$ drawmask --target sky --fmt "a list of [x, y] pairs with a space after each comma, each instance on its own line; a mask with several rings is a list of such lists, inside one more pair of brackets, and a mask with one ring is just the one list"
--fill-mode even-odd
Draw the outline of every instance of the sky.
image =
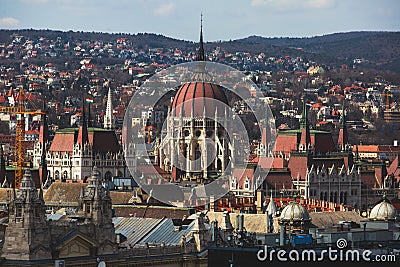
[[155, 33], [178, 39], [197, 41], [199, 36], [200, 20], [200, 14], [203, 13], [204, 41], [232, 40], [253, 35], [268, 37], [310, 37], [339, 32], [360, 31], [400, 31], [400, 18], [397, 14], [400, 10], [400, 0], [195, 0], [41, 0], [0, 0], [0, 29], [47, 29], [67, 31], [87, 31], [121, 33]]

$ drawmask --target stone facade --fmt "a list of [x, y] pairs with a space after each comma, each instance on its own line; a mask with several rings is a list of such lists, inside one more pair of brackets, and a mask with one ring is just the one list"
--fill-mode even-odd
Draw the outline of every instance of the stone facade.
[[9, 207], [9, 223], [6, 229], [4, 244], [2, 250], [2, 257], [13, 260], [38, 260], [51, 258], [51, 251], [50, 247], [51, 241], [51, 237], [49, 233], [49, 227], [45, 217], [43, 193], [40, 189], [39, 195], [31, 176], [30, 171], [26, 170], [17, 193], [13, 190], [12, 198]]
[[294, 183], [299, 189], [302, 195], [306, 198], [317, 199], [330, 202], [348, 205], [356, 208], [361, 206], [361, 175], [354, 164], [351, 170], [347, 170], [344, 165], [339, 168], [333, 165], [329, 168], [322, 166], [321, 168], [317, 168], [313, 165], [308, 169], [305, 181], [295, 181]]
[[79, 207], [78, 212], [62, 220], [56, 221], [47, 221], [45, 215], [42, 189], [38, 192], [31, 178], [29, 170], [26, 171], [20, 187], [17, 193], [14, 193], [10, 203], [10, 209], [9, 224], [5, 231], [5, 242], [2, 249], [2, 256], [7, 260], [44, 260], [77, 257], [93, 257], [103, 255], [118, 254], [118, 247], [116, 240], [115, 230], [112, 220], [112, 205], [109, 191], [104, 188], [101, 183], [101, 179], [96, 166], [92, 172], [89, 185], [82, 189], [79, 201]]

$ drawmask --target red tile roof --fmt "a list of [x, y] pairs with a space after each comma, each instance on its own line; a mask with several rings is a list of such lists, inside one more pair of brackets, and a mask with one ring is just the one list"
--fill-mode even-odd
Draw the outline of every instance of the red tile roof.
[[256, 157], [250, 162], [253, 164], [255, 164], [259, 166], [260, 168], [265, 169], [269, 169], [269, 168], [273, 169], [277, 169], [286, 168], [288, 163], [284, 158], [277, 158], [279, 157], [272, 158], [260, 157]]
[[142, 174], [142, 172], [145, 177], [150, 176], [157, 176], [157, 173], [163, 177], [165, 178], [168, 176], [166, 172], [163, 170], [157, 165], [142, 165], [138, 164], [137, 167], [137, 173]]
[[373, 188], [377, 186], [380, 186], [380, 182], [376, 179], [374, 171], [362, 171], [361, 173], [361, 177], [362, 185], [364, 188], [368, 188], [369, 189]]
[[75, 136], [74, 133], [56, 133], [54, 137], [49, 150], [52, 152], [60, 151], [63, 152], [71, 152], [72, 154], [74, 144], [74, 140]]
[[292, 155], [289, 161], [288, 167], [289, 167], [291, 173], [291, 177], [293, 177], [295, 179], [300, 178], [298, 179], [304, 180], [306, 176], [308, 168], [310, 163], [307, 157], [308, 156], [302, 156]]
[[252, 168], [245, 168], [247, 169], [241, 168], [235, 168], [232, 175], [237, 181], [238, 186], [239, 184], [239, 188], [243, 188], [246, 177], [247, 177], [252, 181], [254, 177], [254, 169]]
[[[100, 152], [100, 153], [113, 152], [118, 152], [120, 148], [117, 137], [113, 131], [106, 131], [102, 129], [89, 128], [88, 133], [88, 137], [89, 143], [93, 146], [93, 150], [95, 153]], [[57, 151], [68, 152], [72, 152], [74, 144], [77, 142], [78, 136], [78, 131], [75, 128], [65, 129], [56, 133], [49, 150], [53, 152]]]
[[293, 185], [290, 172], [288, 171], [270, 171], [265, 179], [269, 190], [277, 190], [284, 189], [284, 188], [288, 189], [292, 188]]
[[394, 177], [398, 180], [396, 181], [400, 181], [400, 162], [399, 156], [398, 154], [394, 160], [393, 160], [391, 164], [387, 170], [388, 174], [390, 175], [394, 175]]

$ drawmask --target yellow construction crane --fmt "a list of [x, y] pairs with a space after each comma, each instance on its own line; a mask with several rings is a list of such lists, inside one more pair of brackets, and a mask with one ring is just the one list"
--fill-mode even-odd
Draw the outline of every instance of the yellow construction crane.
[[390, 93], [390, 91], [386, 89], [385, 89], [383, 93], [381, 95], [385, 97], [385, 110], [389, 110], [390, 108], [390, 97], [394, 96]]
[[15, 114], [17, 120], [15, 136], [15, 146], [14, 150], [15, 154], [15, 171], [14, 188], [20, 188], [20, 183], [22, 179], [24, 171], [25, 153], [25, 148], [24, 144], [25, 138], [25, 120], [24, 122], [25, 115], [43, 115], [47, 113], [42, 110], [38, 109], [34, 110], [30, 109], [25, 109], [24, 102], [25, 98], [22, 85], [19, 89], [18, 98], [18, 105], [13, 107], [0, 107], [0, 113]]

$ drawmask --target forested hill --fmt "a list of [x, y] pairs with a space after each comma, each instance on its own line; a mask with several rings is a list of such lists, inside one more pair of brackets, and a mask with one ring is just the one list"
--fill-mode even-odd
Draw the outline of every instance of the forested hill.
[[[209, 52], [218, 46], [228, 53], [236, 52], [264, 53], [268, 56], [284, 56], [289, 55], [293, 57], [300, 56], [328, 65], [352, 64], [354, 59], [361, 59], [365, 67], [383, 70], [388, 70], [400, 72], [400, 32], [348, 32], [344, 33], [337, 33], [320, 36], [300, 38], [276, 37], [272, 38], [257, 36], [250, 36], [246, 38], [226, 41], [206, 42], [205, 49]], [[188, 50], [193, 50], [197, 47], [197, 43], [189, 41], [175, 39], [158, 34], [144, 33], [133, 34], [117, 33], [81, 32], [67, 31], [39, 30], [28, 29], [24, 30], [0, 30], [0, 43], [8, 43], [11, 39], [13, 34], [19, 34], [32, 39], [43, 37], [54, 40], [60, 36], [65, 41], [96, 41], [111, 42], [120, 37], [124, 37], [130, 40], [134, 48], [140, 49], [155, 48], [166, 48]]]

